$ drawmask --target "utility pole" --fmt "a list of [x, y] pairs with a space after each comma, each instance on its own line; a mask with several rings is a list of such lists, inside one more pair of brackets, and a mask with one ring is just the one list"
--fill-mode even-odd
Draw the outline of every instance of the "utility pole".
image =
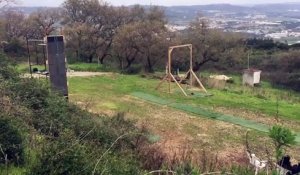
[[250, 69], [250, 54], [252, 54], [252, 46], [251, 49], [248, 53], [248, 69]]

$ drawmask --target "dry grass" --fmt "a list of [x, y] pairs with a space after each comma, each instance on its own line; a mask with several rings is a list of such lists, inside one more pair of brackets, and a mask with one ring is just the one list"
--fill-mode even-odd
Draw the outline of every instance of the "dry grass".
[[[217, 155], [219, 162], [225, 164], [244, 162], [246, 161], [245, 146], [245, 135], [248, 129], [232, 124], [196, 116], [177, 110], [163, 106], [148, 103], [128, 95], [134, 86], [148, 86], [148, 82], [142, 85], [135, 81], [135, 78], [129, 79], [122, 77], [127, 80], [118, 79], [119, 75], [110, 75], [109, 79], [104, 77], [101, 82], [106, 84], [101, 85], [101, 90], [96, 90], [100, 83], [94, 83], [98, 78], [88, 80], [87, 82], [93, 82], [87, 87], [76, 87], [76, 89], [71, 91], [70, 100], [74, 102], [83, 102], [88, 101], [88, 107], [83, 107], [95, 113], [100, 113], [111, 116], [118, 112], [124, 112], [126, 117], [136, 121], [139, 127], [146, 127], [147, 130], [160, 137], [160, 141], [146, 149], [142, 156], [146, 156], [153, 155], [153, 161], [162, 162], [169, 162], [182, 156], [189, 152], [192, 160], [198, 159], [204, 150], [207, 154]], [[253, 120], [270, 125], [274, 125], [273, 117], [250, 110], [249, 111], [239, 108], [219, 107], [216, 105], [213, 110], [227, 114], [237, 115], [244, 118]], [[254, 131], [251, 131], [251, 142], [253, 150], [258, 156], [264, 159], [267, 158], [265, 149], [272, 145], [266, 134]], [[300, 129], [300, 126], [295, 126], [299, 123], [287, 119], [283, 121], [285, 126], [291, 127], [296, 130]], [[288, 152], [300, 161], [298, 154], [300, 147], [297, 146]], [[150, 163], [145, 162], [145, 167], [150, 167]], [[145, 81], [153, 81], [156, 83], [156, 80], [142, 80]], [[152, 153], [158, 150], [158, 153]], [[151, 88], [157, 84], [152, 85]], [[152, 167], [153, 169], [158, 167]]]

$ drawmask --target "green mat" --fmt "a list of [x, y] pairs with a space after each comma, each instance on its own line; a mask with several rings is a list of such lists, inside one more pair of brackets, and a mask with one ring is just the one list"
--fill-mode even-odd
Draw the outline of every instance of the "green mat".
[[[196, 106], [186, 104], [178, 103], [173, 102], [169, 100], [163, 99], [159, 97], [141, 92], [135, 92], [130, 95], [132, 95], [136, 97], [156, 104], [163, 105], [191, 113], [204, 117], [208, 118], [222, 121], [234, 124], [245, 127], [263, 132], [268, 132], [269, 128], [267, 125], [255, 122], [256, 121], [247, 120], [242, 118], [224, 114], [218, 113]], [[300, 142], [300, 133], [297, 133], [296, 140], [299, 144]]]

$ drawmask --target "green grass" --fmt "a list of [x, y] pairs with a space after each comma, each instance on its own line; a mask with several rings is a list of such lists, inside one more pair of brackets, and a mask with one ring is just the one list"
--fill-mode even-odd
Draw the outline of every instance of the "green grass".
[[[110, 67], [105, 65], [99, 65], [96, 63], [73, 63], [68, 65], [68, 68], [75, 71], [80, 71], [97, 72], [105, 72], [112, 71], [114, 70]], [[18, 64], [17, 67], [18, 72], [23, 73], [29, 73], [29, 67], [28, 63], [20, 63], [22, 64]], [[35, 65], [31, 67], [34, 68], [38, 68], [38, 70], [44, 70], [44, 65]]]
[[[16, 67], [18, 72], [23, 73], [29, 73], [29, 67], [28, 63], [21, 63], [23, 64], [18, 64]], [[38, 70], [44, 70], [45, 69], [44, 65], [35, 65], [31, 67], [33, 68], [31, 69], [36, 68], [38, 68]]]
[[69, 69], [76, 71], [80, 71], [97, 72], [102, 72], [113, 71], [111, 70], [113, 69], [108, 66], [95, 63], [73, 63], [68, 65]]
[[[158, 97], [143, 93], [137, 92], [133, 93], [132, 94], [132, 95], [141, 99], [154, 103], [161, 105], [166, 105], [175, 109], [177, 109], [204, 117], [206, 117], [214, 120], [218, 120], [234, 124], [239, 125], [243, 127], [250, 128], [259, 131], [268, 133], [270, 128], [266, 125], [253, 121], [244, 119], [237, 116], [227, 115], [219, 113], [214, 112], [197, 106], [193, 106], [180, 103], [172, 103], [171, 101], [167, 101]], [[296, 140], [299, 144], [300, 142], [300, 133], [297, 133]]]
[[143, 78], [137, 75], [115, 75], [112, 77], [105, 76], [103, 77], [77, 78], [79, 77], [69, 78], [70, 86], [70, 93], [80, 98], [82, 97], [86, 98], [101, 99], [99, 100], [105, 102], [109, 101], [110, 105], [108, 106], [113, 106], [117, 110], [125, 110], [132, 108], [129, 104], [123, 103], [118, 99], [125, 95], [129, 95], [134, 92], [142, 92], [163, 98], [163, 99], [170, 100], [175, 103], [181, 103], [195, 106], [199, 106], [210, 109], [214, 107], [219, 107], [238, 108], [262, 113], [274, 116], [277, 112], [277, 98], [279, 98], [279, 109], [278, 107], [279, 117], [291, 119], [300, 120], [300, 97], [299, 93], [273, 88], [267, 83], [262, 83], [262, 87], [254, 88], [240, 86], [240, 80], [238, 77], [234, 77], [236, 83], [231, 85], [225, 90], [208, 89], [209, 93], [213, 94], [213, 96], [203, 97], [186, 97], [181, 94], [173, 84], [172, 87], [176, 92], [171, 94], [164, 92], [168, 88], [165, 83], [159, 92], [154, 89], [160, 80], [155, 79]]

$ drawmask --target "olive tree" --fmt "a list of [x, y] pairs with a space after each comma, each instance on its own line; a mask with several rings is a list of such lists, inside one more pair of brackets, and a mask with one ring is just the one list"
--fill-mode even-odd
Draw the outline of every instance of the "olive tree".
[[63, 3], [64, 10], [64, 14], [65, 18], [64, 23], [66, 25], [65, 32], [68, 44], [68, 48], [69, 48], [76, 53], [77, 58], [80, 58], [88, 62], [92, 62], [96, 56], [102, 64], [107, 57], [111, 56], [111, 47], [114, 35], [118, 27], [124, 23], [123, 16], [126, 16], [126, 10], [123, 8], [118, 8], [111, 6], [105, 2], [101, 2], [97, 0], [68, 0]]
[[[114, 39], [114, 52], [119, 60], [120, 62], [120, 66], [126, 69], [130, 67], [132, 63], [136, 62], [144, 66], [145, 71], [150, 72], [154, 71], [154, 66], [158, 63], [162, 63], [167, 52], [167, 47], [169, 43], [168, 37], [168, 33], [165, 26], [164, 11], [157, 7], [153, 7], [140, 18], [140, 20], [124, 25], [118, 30], [116, 35]], [[127, 62], [123, 65], [123, 61]]]
[[216, 63], [222, 61], [222, 64], [227, 64], [229, 68], [229, 66], [234, 66], [234, 64], [239, 64], [244, 61], [242, 60], [245, 56], [244, 42], [243, 38], [237, 34], [225, 32], [215, 29], [209, 29], [209, 21], [199, 17], [191, 23], [187, 30], [183, 36], [183, 40], [187, 43], [193, 44], [193, 53], [195, 62], [194, 67], [194, 72], [200, 70], [200, 67], [209, 62], [214, 62]]

